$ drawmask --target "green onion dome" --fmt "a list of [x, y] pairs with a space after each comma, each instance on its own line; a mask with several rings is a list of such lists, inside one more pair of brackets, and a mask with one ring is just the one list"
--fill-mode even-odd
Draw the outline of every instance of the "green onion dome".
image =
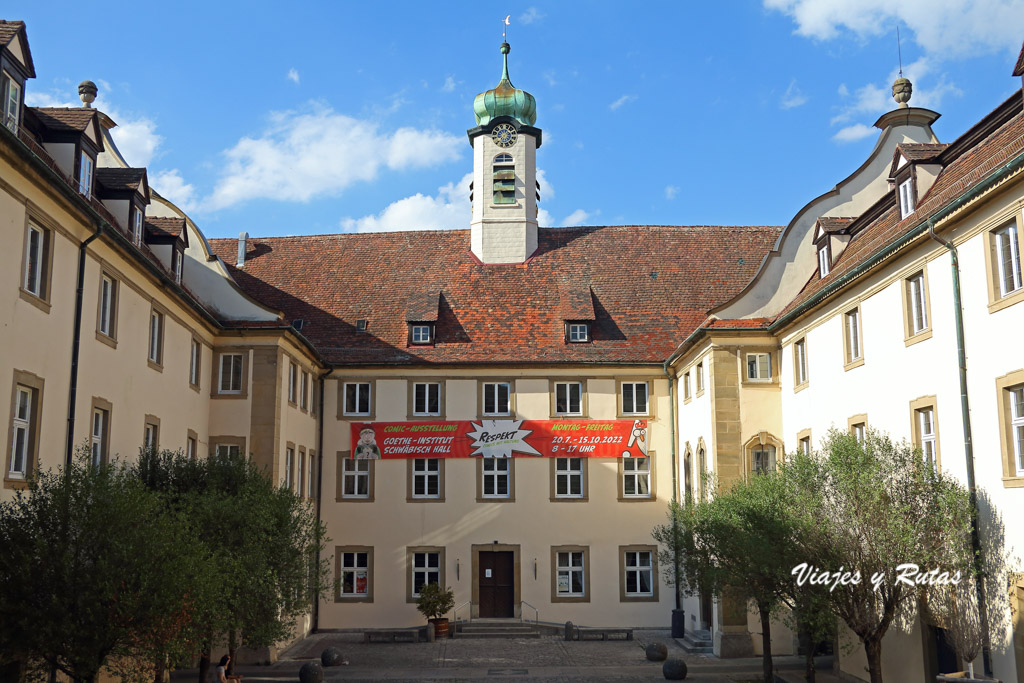
[[477, 125], [486, 125], [497, 117], [506, 116], [512, 117], [524, 125], [533, 126], [536, 120], [536, 100], [529, 92], [514, 88], [509, 79], [508, 68], [508, 54], [510, 50], [510, 46], [507, 42], [503, 42], [500, 49], [504, 57], [503, 73], [499, 84], [494, 88], [479, 94], [475, 97], [473, 105]]

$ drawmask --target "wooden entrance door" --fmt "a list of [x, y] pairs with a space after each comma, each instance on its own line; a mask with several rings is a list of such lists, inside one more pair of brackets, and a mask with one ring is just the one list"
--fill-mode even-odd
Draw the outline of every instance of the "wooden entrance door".
[[510, 551], [480, 551], [479, 556], [479, 618], [512, 618], [514, 614], [514, 553]]
[[713, 618], [713, 603], [711, 594], [706, 591], [702, 591], [700, 597], [700, 626], [702, 630], [711, 631]]

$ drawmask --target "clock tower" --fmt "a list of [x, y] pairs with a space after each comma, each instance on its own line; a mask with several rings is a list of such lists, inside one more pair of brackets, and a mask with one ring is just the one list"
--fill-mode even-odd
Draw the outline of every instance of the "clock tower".
[[532, 95], [513, 86], [509, 80], [508, 65], [509, 43], [503, 42], [500, 49], [504, 60], [501, 80], [495, 88], [477, 95], [473, 105], [477, 126], [467, 131], [473, 150], [474, 169], [472, 190], [471, 251], [485, 264], [522, 263], [533, 254], [537, 246], [539, 188], [536, 177], [536, 151], [541, 145], [541, 130], [533, 126], [536, 120], [536, 101]]

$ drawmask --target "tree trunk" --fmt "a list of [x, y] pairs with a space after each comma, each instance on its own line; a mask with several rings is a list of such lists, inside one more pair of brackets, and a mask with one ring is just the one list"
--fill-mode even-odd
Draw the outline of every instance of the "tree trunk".
[[870, 677], [870, 683], [883, 683], [882, 672], [882, 664], [881, 659], [882, 649], [881, 638], [870, 640], [864, 640], [864, 646], [868, 661], [868, 665]]
[[805, 681], [808, 683], [815, 683], [816, 679], [816, 672], [814, 662], [814, 655], [817, 644], [812, 637], [810, 626], [806, 619], [802, 618], [799, 612], [797, 620], [798, 626], [799, 643], [804, 650], [805, 660]]
[[163, 683], [164, 679], [165, 666], [164, 666], [162, 660], [157, 660], [154, 665], [154, 683]]
[[771, 646], [770, 621], [770, 615], [769, 611], [759, 605], [759, 609], [762, 631], [763, 665], [764, 683], [774, 683], [773, 664]]
[[200, 655], [199, 666], [199, 676], [198, 683], [207, 683], [211, 662], [211, 646], [209, 641], [203, 645]]
[[235, 659], [237, 647], [236, 632], [234, 629], [230, 629], [229, 632], [228, 653], [230, 657], [229, 663], [227, 669], [227, 674], [232, 675], [234, 674]]

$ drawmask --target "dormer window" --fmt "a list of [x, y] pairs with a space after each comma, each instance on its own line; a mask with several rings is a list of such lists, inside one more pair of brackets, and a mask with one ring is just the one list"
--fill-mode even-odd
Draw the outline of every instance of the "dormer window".
[[133, 212], [133, 216], [131, 230], [131, 240], [135, 246], [141, 246], [143, 232], [144, 216], [144, 211], [138, 207], [134, 207]]
[[570, 343], [584, 343], [590, 341], [589, 327], [589, 323], [581, 322], [567, 323], [567, 341]]
[[20, 114], [21, 92], [21, 85], [10, 76], [5, 70], [2, 74], [2, 85], [3, 107], [3, 123], [13, 132], [17, 132]]
[[824, 278], [830, 272], [831, 258], [831, 252], [829, 240], [826, 238], [818, 248], [818, 256], [819, 274], [820, 278]]
[[512, 204], [516, 203], [515, 188], [515, 170], [513, 157], [509, 154], [503, 153], [498, 155], [494, 158], [493, 175], [493, 204]]
[[915, 211], [915, 201], [913, 179], [909, 178], [899, 184], [899, 200], [901, 215], [901, 219], [905, 218]]
[[176, 283], [181, 284], [183, 272], [183, 251], [176, 247], [172, 249], [171, 256], [171, 269]]
[[433, 341], [433, 326], [428, 324], [410, 324], [410, 341], [412, 344], [421, 345], [431, 344]]
[[94, 161], [91, 156], [83, 151], [80, 156], [79, 177], [79, 192], [87, 198], [91, 198], [92, 194], [93, 179]]

